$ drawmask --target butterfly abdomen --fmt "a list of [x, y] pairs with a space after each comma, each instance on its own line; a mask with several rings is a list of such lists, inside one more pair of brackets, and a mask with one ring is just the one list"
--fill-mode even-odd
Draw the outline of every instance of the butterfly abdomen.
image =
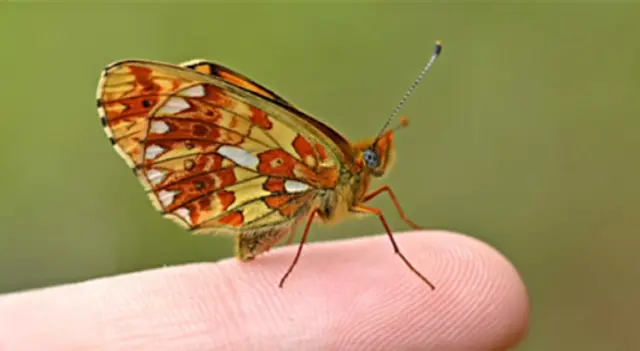
[[257, 256], [267, 251], [272, 247], [282, 241], [286, 236], [291, 234], [295, 229], [294, 223], [271, 227], [264, 227], [252, 230], [243, 231], [238, 234], [236, 238], [236, 244], [235, 253], [237, 258], [243, 261], [251, 260]]

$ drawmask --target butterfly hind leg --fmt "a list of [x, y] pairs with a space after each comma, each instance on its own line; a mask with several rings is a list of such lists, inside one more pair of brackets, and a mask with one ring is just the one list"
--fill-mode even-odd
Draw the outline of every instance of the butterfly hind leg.
[[279, 284], [279, 287], [282, 288], [285, 281], [290, 274], [297, 263], [301, 255], [302, 249], [307, 239], [310, 228], [313, 221], [315, 217], [318, 213], [318, 210], [313, 210], [310, 215], [308, 219], [302, 236], [294, 259], [288, 269], [283, 276]]

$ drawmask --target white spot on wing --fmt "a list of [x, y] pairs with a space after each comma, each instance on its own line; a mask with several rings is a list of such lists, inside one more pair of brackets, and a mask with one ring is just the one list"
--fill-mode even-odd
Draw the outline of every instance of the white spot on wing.
[[145, 149], [145, 158], [148, 159], [153, 159], [157, 157], [166, 150], [162, 147], [154, 144], [149, 146]]
[[183, 96], [192, 97], [203, 97], [205, 94], [205, 90], [203, 86], [201, 85], [196, 85], [182, 91], [179, 95]]
[[216, 188], [220, 188], [222, 185], [222, 180], [219, 176], [215, 174], [211, 174], [211, 177], [210, 175], [213, 184], [213, 188], [218, 189]]
[[217, 151], [217, 153], [231, 160], [237, 164], [246, 168], [255, 169], [259, 163], [259, 159], [254, 155], [242, 148], [233, 146], [224, 145], [220, 147]]
[[158, 134], [162, 134], [167, 133], [170, 129], [169, 125], [166, 122], [162, 121], [152, 121], [150, 127], [150, 131], [153, 133]]
[[182, 207], [175, 210], [174, 213], [180, 217], [184, 220], [190, 225], [192, 225], [190, 214], [190, 210], [186, 208]]
[[158, 197], [163, 206], [166, 207], [170, 205], [174, 202], [175, 198], [175, 197], [178, 193], [177, 191], [173, 191], [161, 190], [162, 191], [158, 192]]
[[185, 99], [175, 96], [168, 99], [162, 106], [158, 111], [159, 113], [168, 114], [173, 114], [178, 113], [191, 107], [190, 105]]
[[310, 185], [294, 180], [286, 180], [284, 184], [285, 190], [289, 193], [295, 193], [308, 191], [311, 187]]
[[152, 169], [146, 172], [147, 177], [152, 185], [157, 185], [161, 183], [165, 178], [167, 174], [167, 172], [163, 170]]

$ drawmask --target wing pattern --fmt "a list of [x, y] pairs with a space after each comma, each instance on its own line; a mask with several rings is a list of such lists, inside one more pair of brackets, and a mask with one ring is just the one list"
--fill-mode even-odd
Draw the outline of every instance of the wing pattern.
[[274, 243], [291, 230], [297, 221], [312, 209], [320, 189], [333, 189], [337, 184], [342, 155], [310, 124], [298, 123], [291, 105], [271, 91], [230, 70], [204, 72], [195, 65], [182, 67], [147, 61], [122, 61], [110, 65], [103, 73], [98, 92], [98, 109], [106, 132], [115, 148], [135, 172], [156, 208], [167, 217], [196, 232], [228, 232], [245, 234], [245, 243], [239, 243], [243, 255], [252, 255], [269, 248], [257, 247], [270, 240], [246, 239], [256, 235], [269, 236]]

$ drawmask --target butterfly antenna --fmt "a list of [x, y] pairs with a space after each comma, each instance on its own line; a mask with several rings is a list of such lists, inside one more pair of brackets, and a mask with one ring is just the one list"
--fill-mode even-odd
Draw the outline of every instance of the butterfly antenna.
[[419, 84], [423, 79], [426, 74], [430, 69], [439, 56], [442, 50], [442, 45], [441, 41], [436, 41], [434, 51], [429, 61], [418, 76], [397, 105], [391, 115], [385, 123], [383, 127], [377, 137], [376, 141], [380, 138], [391, 122], [402, 108], [408, 98], [413, 92]]

